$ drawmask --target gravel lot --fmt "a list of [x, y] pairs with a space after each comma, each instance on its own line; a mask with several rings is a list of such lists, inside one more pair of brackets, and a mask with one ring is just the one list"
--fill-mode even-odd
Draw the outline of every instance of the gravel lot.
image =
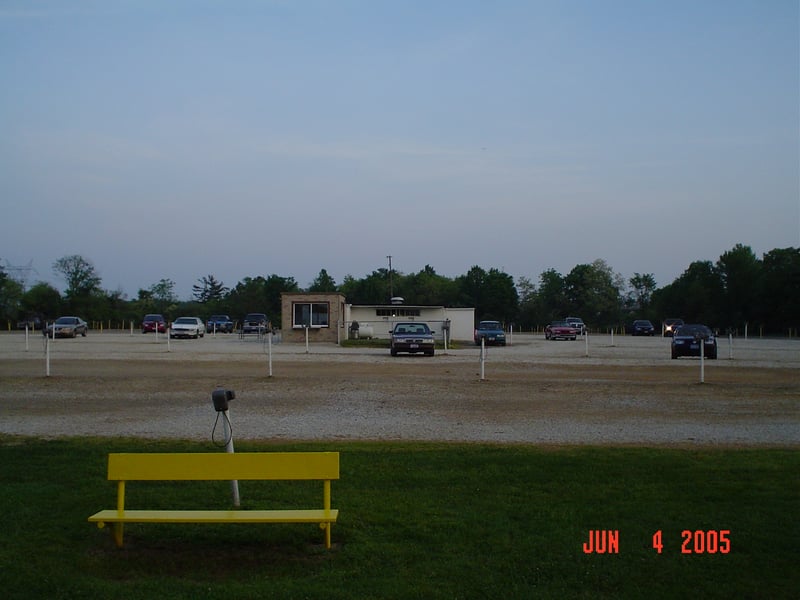
[[[13, 332], [0, 334], [0, 433], [48, 437], [71, 436], [111, 436], [211, 440], [217, 414], [211, 406], [210, 392], [221, 385], [237, 392], [230, 411], [235, 440], [424, 440], [554, 444], [800, 446], [800, 340], [722, 339], [717, 361], [705, 360], [703, 384], [699, 359], [669, 359], [669, 339], [598, 335], [576, 341], [546, 342], [541, 335], [515, 334], [509, 347], [489, 349], [482, 366], [479, 348], [467, 343], [434, 357], [410, 356], [390, 357], [387, 350], [276, 343], [269, 347], [255, 337], [241, 340], [235, 335], [208, 336], [197, 341], [118, 332], [90, 332], [86, 338], [53, 341], [50, 348], [48, 369], [42, 336]], [[223, 437], [220, 423], [214, 437]]]

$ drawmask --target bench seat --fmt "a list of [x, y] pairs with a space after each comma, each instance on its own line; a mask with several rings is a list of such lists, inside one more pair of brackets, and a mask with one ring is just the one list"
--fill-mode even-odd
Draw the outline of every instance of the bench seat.
[[338, 509], [332, 509], [328, 511], [321, 509], [290, 509], [288, 510], [125, 510], [121, 511], [113, 510], [101, 510], [87, 519], [101, 526], [105, 523], [321, 523], [335, 523], [338, 516]]

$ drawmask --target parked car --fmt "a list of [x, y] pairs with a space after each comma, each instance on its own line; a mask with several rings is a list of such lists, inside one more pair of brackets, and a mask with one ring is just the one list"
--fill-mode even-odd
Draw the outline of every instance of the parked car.
[[585, 332], [586, 327], [584, 323], [581, 318], [575, 317], [566, 317], [565, 321], [575, 328], [577, 330], [578, 334], [583, 335]]
[[653, 336], [655, 330], [653, 324], [648, 320], [635, 320], [631, 327], [631, 335], [636, 336]]
[[248, 313], [244, 318], [242, 322], [241, 332], [244, 334], [253, 333], [265, 333], [269, 326], [269, 321], [265, 313]]
[[423, 353], [429, 356], [433, 356], [435, 351], [435, 345], [433, 333], [426, 323], [414, 322], [401, 322], [395, 324], [391, 332], [390, 353], [394, 357], [400, 352], [405, 352], [413, 354], [418, 353]]
[[206, 332], [211, 333], [215, 332], [232, 333], [235, 325], [228, 315], [213, 315], [206, 321]]
[[43, 333], [49, 337], [66, 337], [75, 338], [79, 334], [84, 337], [87, 335], [88, 327], [87, 323], [79, 317], [73, 316], [61, 316], [43, 330]]
[[476, 345], [481, 345], [482, 340], [485, 345], [506, 345], [506, 336], [500, 321], [481, 321], [475, 330], [474, 335], [474, 340]]
[[709, 327], [701, 324], [684, 324], [677, 328], [672, 335], [671, 348], [671, 355], [672, 359], [676, 359], [682, 356], [700, 356], [701, 348], [705, 358], [716, 359], [718, 350], [716, 337]]
[[668, 318], [663, 321], [663, 337], [672, 337], [675, 330], [679, 327], [684, 324], [683, 320], [679, 318]]
[[205, 330], [203, 321], [197, 317], [180, 317], [171, 323], [169, 334], [171, 338], [177, 338], [181, 337], [198, 339], [196, 338], [204, 336]]
[[579, 330], [570, 323], [565, 320], [561, 321], [554, 321], [545, 327], [545, 339], [548, 340], [567, 339], [572, 340], [576, 340]]
[[150, 332], [166, 333], [167, 325], [163, 315], [159, 314], [146, 314], [142, 320], [141, 331], [144, 334]]
[[42, 321], [40, 317], [36, 316], [32, 316], [17, 322], [17, 329], [24, 330], [27, 328], [29, 330], [33, 330], [42, 329]]

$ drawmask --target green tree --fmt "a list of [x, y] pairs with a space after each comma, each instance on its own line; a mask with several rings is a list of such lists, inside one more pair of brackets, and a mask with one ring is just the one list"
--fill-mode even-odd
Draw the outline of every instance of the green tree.
[[790, 328], [794, 329], [796, 335], [800, 325], [800, 248], [789, 247], [782, 249], [774, 249], [764, 254], [762, 262], [763, 271], [762, 300], [764, 322], [769, 331], [784, 333]]
[[396, 277], [396, 286], [401, 296], [405, 298], [407, 304], [435, 306], [453, 306], [457, 304], [458, 298], [458, 288], [453, 280], [437, 274], [432, 266], [427, 265], [417, 273], [404, 276]]
[[565, 317], [569, 310], [564, 276], [554, 269], [550, 268], [540, 274], [539, 282], [538, 303], [538, 315], [542, 323], [547, 323]]
[[39, 316], [45, 318], [53, 318], [58, 316], [61, 311], [62, 299], [60, 292], [54, 287], [48, 283], [40, 282], [30, 287], [23, 295], [21, 299], [21, 305], [24, 316], [33, 315]]
[[20, 316], [21, 300], [24, 292], [22, 284], [7, 276], [4, 269], [0, 266], [0, 318], [8, 321], [17, 320]]
[[337, 287], [335, 281], [327, 272], [324, 267], [310, 285], [307, 291], [323, 293], [328, 292], [337, 292]]
[[650, 313], [650, 307], [652, 300], [652, 296], [657, 288], [656, 280], [652, 274], [642, 274], [635, 272], [633, 277], [629, 278], [629, 283], [632, 289], [630, 308], [645, 317], [654, 318]]
[[77, 313], [84, 313], [85, 319], [93, 318], [92, 309], [96, 307], [96, 295], [100, 290], [101, 279], [91, 261], [79, 255], [69, 255], [56, 260], [53, 265], [54, 273], [63, 277], [66, 283], [65, 298], [70, 311]]
[[601, 327], [617, 324], [621, 317], [621, 291], [624, 284], [622, 277], [614, 273], [603, 259], [597, 259], [591, 264], [576, 265], [564, 279], [566, 296], [568, 301], [571, 313], [584, 319], [585, 323]]
[[199, 283], [192, 286], [193, 296], [196, 301], [203, 304], [221, 301], [225, 296], [229, 290], [222, 282], [217, 280], [213, 275], [210, 274], [199, 279]]
[[687, 322], [696, 322], [703, 323], [711, 327], [720, 327], [720, 317], [718, 299], [722, 297], [722, 284], [718, 273], [711, 261], [695, 261], [672, 283], [654, 292], [653, 297], [653, 305], [663, 317], [678, 317], [683, 319]]
[[750, 322], [759, 321], [762, 295], [763, 272], [761, 262], [749, 246], [738, 244], [732, 249], [722, 254], [716, 264], [716, 268], [722, 288], [721, 316], [725, 325], [736, 328]]
[[476, 320], [498, 320], [508, 323], [514, 322], [519, 312], [519, 297], [512, 276], [492, 267], [488, 272], [478, 266], [474, 266], [464, 275], [455, 279], [460, 292], [460, 301], [462, 305], [475, 307]]

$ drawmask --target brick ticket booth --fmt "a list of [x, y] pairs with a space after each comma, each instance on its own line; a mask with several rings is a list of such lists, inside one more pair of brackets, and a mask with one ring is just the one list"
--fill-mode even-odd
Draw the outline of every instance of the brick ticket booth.
[[306, 329], [308, 329], [309, 341], [336, 342], [347, 337], [345, 327], [345, 298], [342, 294], [333, 293], [306, 292], [308, 293], [281, 293], [282, 320], [281, 325], [283, 340], [287, 342], [305, 342]]

